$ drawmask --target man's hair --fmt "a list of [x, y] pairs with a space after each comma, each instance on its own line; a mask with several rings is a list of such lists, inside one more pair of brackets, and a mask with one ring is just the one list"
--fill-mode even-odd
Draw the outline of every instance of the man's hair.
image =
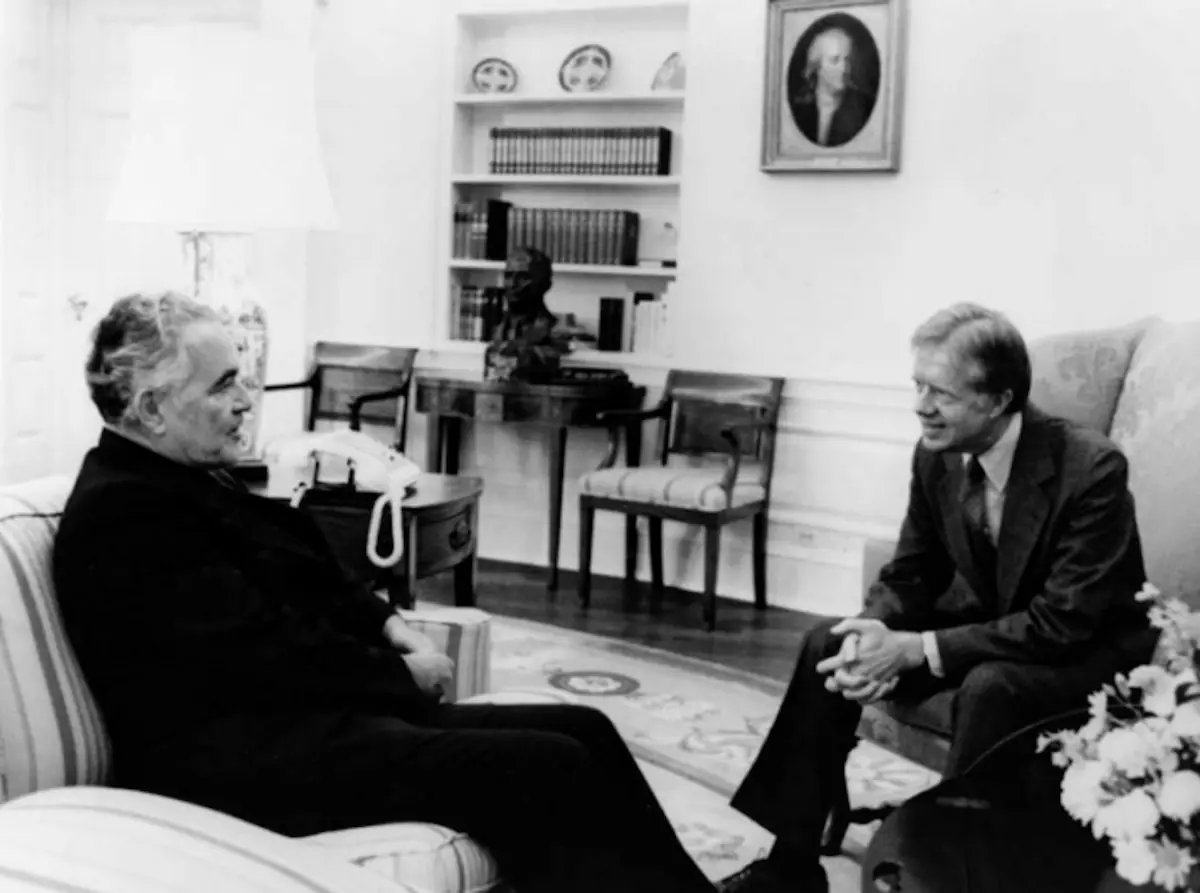
[[[814, 38], [808, 48], [804, 73], [805, 77], [811, 84], [815, 84], [817, 72], [826, 53], [828, 44], [835, 39], [841, 41], [848, 55], [852, 60], [854, 52], [853, 40], [845, 30], [839, 27], [834, 27], [823, 31]], [[852, 65], [847, 65], [846, 87], [850, 85]]]
[[912, 348], [944, 346], [953, 352], [959, 361], [974, 365], [977, 370], [977, 377], [973, 384], [978, 391], [998, 397], [1006, 390], [1012, 390], [1012, 399], [1006, 410], [1009, 414], [1022, 411], [1027, 403], [1032, 377], [1031, 365], [1025, 341], [1019, 331], [1004, 314], [976, 304], [963, 302], [953, 305], [936, 313], [915, 330], [911, 340]]
[[173, 382], [182, 372], [181, 333], [193, 322], [220, 321], [215, 310], [177, 292], [168, 291], [155, 294], [134, 294], [118, 298], [92, 332], [92, 346], [86, 365], [86, 376], [91, 398], [106, 423], [130, 426], [135, 420], [134, 402], [137, 394], [147, 388], [158, 388]]

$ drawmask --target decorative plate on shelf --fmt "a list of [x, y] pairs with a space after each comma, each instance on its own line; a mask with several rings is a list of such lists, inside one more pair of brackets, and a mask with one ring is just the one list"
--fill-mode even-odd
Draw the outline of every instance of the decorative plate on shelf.
[[568, 55], [559, 70], [559, 83], [566, 92], [590, 92], [599, 89], [605, 81], [611, 67], [611, 56], [608, 50], [599, 45], [589, 44], [577, 48]]
[[662, 90], [684, 90], [686, 79], [686, 69], [682, 54], [673, 51], [662, 64], [655, 75], [651, 89], [655, 91]]
[[506, 60], [492, 57], [481, 60], [472, 70], [471, 79], [473, 86], [481, 93], [513, 93], [518, 83], [518, 75], [516, 69]]

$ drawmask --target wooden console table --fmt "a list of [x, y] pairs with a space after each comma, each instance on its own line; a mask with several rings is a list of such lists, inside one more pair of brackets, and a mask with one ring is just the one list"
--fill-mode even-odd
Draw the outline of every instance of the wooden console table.
[[[475, 377], [441, 377], [419, 376], [416, 382], [416, 406], [418, 411], [428, 414], [426, 471], [455, 474], [459, 469], [462, 425], [464, 421], [532, 424], [549, 428], [556, 433], [551, 443], [549, 524], [550, 528], [548, 589], [557, 589], [565, 453], [568, 427], [595, 427], [597, 413], [611, 410], [641, 408], [646, 389], [624, 381], [597, 383], [538, 384], [488, 381]], [[631, 465], [639, 464], [641, 448], [640, 425], [627, 428], [627, 462]], [[627, 537], [636, 536], [636, 528], [627, 523]], [[627, 552], [636, 555], [636, 549]]]
[[[423, 473], [401, 505], [406, 549], [404, 557], [394, 570], [380, 571], [366, 557], [366, 537], [370, 514], [378, 494], [368, 492], [332, 497], [319, 491], [311, 491], [310, 512], [327, 537], [344, 569], [354, 577], [383, 579], [392, 605], [408, 609], [415, 606], [416, 581], [453, 568], [455, 601], [458, 606], [476, 605], [476, 581], [478, 509], [483, 483], [480, 478]], [[279, 501], [290, 501], [294, 479], [274, 474], [266, 481], [248, 485], [252, 493]], [[391, 549], [390, 535], [380, 548], [385, 553]]]

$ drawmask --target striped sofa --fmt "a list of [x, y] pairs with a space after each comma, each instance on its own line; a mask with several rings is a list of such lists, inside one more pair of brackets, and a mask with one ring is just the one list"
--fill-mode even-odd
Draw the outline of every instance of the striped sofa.
[[[461, 893], [487, 890], [499, 883], [495, 863], [486, 851], [464, 835], [431, 824], [399, 823], [320, 835], [299, 840], [288, 839], [208, 809], [152, 795], [104, 787], [111, 761], [102, 719], [64, 634], [52, 588], [50, 559], [57, 522], [73, 482], [69, 478], [55, 476], [0, 489], [0, 890], [136, 891], [330, 891], [421, 890], [427, 893]], [[557, 692], [488, 693], [489, 615], [476, 609], [438, 608], [407, 613], [407, 617], [456, 659], [455, 700], [502, 701], [565, 700]]]

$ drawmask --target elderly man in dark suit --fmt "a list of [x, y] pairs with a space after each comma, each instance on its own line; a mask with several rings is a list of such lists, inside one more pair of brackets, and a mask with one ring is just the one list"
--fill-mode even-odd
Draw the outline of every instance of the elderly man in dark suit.
[[396, 821], [430, 821], [469, 834], [491, 850], [506, 878], [521, 891], [705, 891], [713, 888], [683, 849], [625, 744], [603, 713], [574, 705], [447, 705], [439, 697], [452, 665], [381, 600], [348, 582], [315, 524], [302, 512], [249, 494], [223, 470], [237, 459], [239, 426], [249, 407], [233, 339], [209, 308], [170, 293], [120, 299], [98, 326], [87, 370], [92, 396], [106, 424], [98, 446], [87, 455], [62, 517], [54, 554], [54, 579], [67, 630], [112, 739], [117, 784], [207, 805], [290, 835]]
[[1042, 413], [1027, 402], [1032, 376], [1022, 336], [1002, 314], [971, 304], [960, 304], [933, 315], [913, 336], [916, 407], [922, 434], [914, 453], [908, 506], [894, 557], [867, 592], [865, 610], [856, 618], [823, 623], [806, 636], [789, 689], [762, 749], [731, 804], [777, 836], [769, 856], [723, 883], [727, 891], [826, 891], [827, 881], [818, 860], [821, 837], [863, 704], [884, 698], [918, 700], [940, 690], [953, 690], [953, 740], [947, 774], [959, 774], [995, 744], [1032, 723], [1084, 705], [1087, 694], [1151, 656], [1156, 636], [1135, 596], [1146, 579], [1124, 455], [1106, 437]]

